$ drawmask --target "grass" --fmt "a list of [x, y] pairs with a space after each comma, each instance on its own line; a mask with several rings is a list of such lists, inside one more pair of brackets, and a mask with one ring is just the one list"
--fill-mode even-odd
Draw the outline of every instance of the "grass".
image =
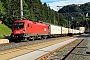
[[11, 29], [6, 26], [7, 25], [1, 24], [0, 25], [0, 38], [5, 38], [5, 36], [11, 34]]
[[57, 50], [56, 53], [63, 52], [62, 50]]

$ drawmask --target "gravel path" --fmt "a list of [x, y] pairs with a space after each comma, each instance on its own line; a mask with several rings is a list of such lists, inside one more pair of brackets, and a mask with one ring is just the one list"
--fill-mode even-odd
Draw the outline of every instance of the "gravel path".
[[[72, 52], [72, 54], [69, 58], [68, 60], [90, 60], [90, 36], [86, 37], [82, 37], [84, 38], [84, 41], [78, 46], [74, 52]], [[60, 50], [57, 51], [52, 55], [45, 59], [46, 60], [64, 60], [66, 59], [62, 59], [73, 49], [71, 48], [75, 47], [78, 43], [79, 42], [83, 39], [79, 39], [69, 45]], [[88, 54], [87, 55], [87, 53], [88, 53]]]

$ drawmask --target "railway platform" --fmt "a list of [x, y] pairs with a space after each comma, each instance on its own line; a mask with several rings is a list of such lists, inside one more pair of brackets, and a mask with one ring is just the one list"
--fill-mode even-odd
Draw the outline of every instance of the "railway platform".
[[[66, 45], [71, 42], [77, 39], [78, 38], [72, 38], [74, 39], [70, 39], [66, 41], [52, 45], [41, 49], [37, 50], [33, 52], [28, 53], [17, 57], [12, 58], [9, 60], [42, 60], [38, 58], [53, 51], [65, 45]], [[43, 59], [43, 58], [42, 57], [42, 59]]]

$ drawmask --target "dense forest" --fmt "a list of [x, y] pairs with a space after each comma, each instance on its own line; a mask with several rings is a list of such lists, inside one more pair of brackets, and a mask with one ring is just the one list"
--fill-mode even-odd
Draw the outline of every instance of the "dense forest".
[[[88, 26], [90, 27], [89, 25], [90, 21], [90, 2], [80, 5], [76, 5], [74, 4], [66, 6], [65, 6], [57, 12], [58, 11], [54, 11], [53, 9], [50, 9], [50, 6], [47, 4], [46, 3], [42, 4], [40, 0], [23, 0], [23, 9], [24, 15], [23, 17], [27, 19], [30, 19], [34, 21], [41, 21], [46, 22], [52, 24], [58, 25], [66, 27], [72, 27], [76, 28], [78, 26]], [[11, 27], [12, 24], [15, 20], [20, 19], [20, 0], [0, 0], [0, 19], [3, 23], [4, 24], [8, 26], [9, 27]]]
[[[46, 3], [42, 4], [40, 0], [23, 0], [23, 6], [24, 18], [33, 20], [34, 21], [41, 21], [46, 22], [52, 24], [64, 26], [67, 26], [68, 22], [67, 21], [62, 14], [60, 14], [52, 9], [50, 9], [50, 8]], [[0, 0], [0, 21], [1, 19], [3, 23], [10, 27], [11, 27], [12, 24], [15, 20], [20, 19], [20, 0]]]

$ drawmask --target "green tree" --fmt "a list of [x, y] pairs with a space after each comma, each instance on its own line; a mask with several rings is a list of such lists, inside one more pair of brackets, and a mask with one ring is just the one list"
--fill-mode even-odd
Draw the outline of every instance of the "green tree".
[[0, 0], [0, 20], [3, 20], [3, 18], [5, 14], [5, 7], [4, 9], [3, 4]]

